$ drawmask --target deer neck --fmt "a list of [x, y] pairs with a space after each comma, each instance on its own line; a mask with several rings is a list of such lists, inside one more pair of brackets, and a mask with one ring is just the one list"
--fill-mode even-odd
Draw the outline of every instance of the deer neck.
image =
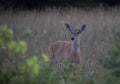
[[73, 43], [73, 50], [72, 48], [73, 52], [73, 53], [77, 53], [80, 52], [80, 36], [78, 36], [74, 38]]

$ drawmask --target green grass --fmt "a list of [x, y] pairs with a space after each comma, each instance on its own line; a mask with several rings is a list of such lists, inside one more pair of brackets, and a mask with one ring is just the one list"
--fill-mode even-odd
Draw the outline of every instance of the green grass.
[[13, 29], [14, 33], [14, 39], [18, 41], [20, 40], [24, 40], [27, 42], [28, 46], [28, 50], [26, 54], [26, 56], [29, 56], [38, 55], [40, 59], [41, 58], [40, 56], [42, 52], [46, 52], [48, 45], [53, 42], [59, 40], [70, 40], [70, 33], [65, 29], [65, 25], [63, 24], [67, 23], [72, 25], [76, 27], [77, 28], [81, 28], [79, 27], [83, 24], [85, 24], [87, 25], [86, 29], [84, 33], [82, 33], [81, 42], [81, 49], [84, 62], [85, 70], [86, 75], [93, 76], [96, 78], [101, 76], [100, 75], [99, 73], [102, 73], [103, 71], [99, 62], [100, 57], [101, 58], [104, 58], [106, 51], [113, 45], [114, 41], [114, 36], [116, 31], [120, 31], [120, 17], [120, 9], [114, 9], [116, 8], [105, 10], [101, 8], [98, 8], [90, 10], [85, 10], [74, 8], [67, 9], [63, 10], [59, 9], [49, 9], [49, 8], [44, 11], [39, 11], [35, 10], [31, 11], [10, 11], [12, 10], [5, 11], [1, 11], [0, 16], [0, 25], [6, 24], [8, 27]]

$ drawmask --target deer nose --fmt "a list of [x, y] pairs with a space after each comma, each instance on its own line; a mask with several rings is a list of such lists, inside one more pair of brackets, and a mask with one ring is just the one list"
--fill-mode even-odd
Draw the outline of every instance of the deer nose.
[[71, 40], [74, 40], [74, 38], [71, 38]]

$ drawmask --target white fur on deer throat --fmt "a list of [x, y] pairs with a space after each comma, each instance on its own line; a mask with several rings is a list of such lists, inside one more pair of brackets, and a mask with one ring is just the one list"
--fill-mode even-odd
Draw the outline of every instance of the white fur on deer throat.
[[80, 52], [80, 38], [79, 40], [80, 36], [76, 37], [75, 37], [73, 41], [73, 45], [72, 49], [73, 53], [77, 53]]

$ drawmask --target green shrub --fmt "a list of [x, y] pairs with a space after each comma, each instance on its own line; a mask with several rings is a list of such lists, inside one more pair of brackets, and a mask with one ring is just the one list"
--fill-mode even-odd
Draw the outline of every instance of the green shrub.
[[120, 32], [118, 32], [117, 34], [116, 32], [115, 43], [115, 44], [108, 52], [109, 57], [108, 57], [103, 60], [102, 61], [103, 66], [106, 70], [106, 72], [104, 74], [103, 84], [120, 84], [120, 79], [119, 81], [120, 77]]
[[26, 52], [27, 48], [27, 46], [25, 42], [23, 41], [15, 42], [13, 39], [13, 31], [10, 29], [5, 25], [4, 26], [0, 26], [0, 83], [3, 84], [9, 84], [12, 78], [16, 78], [20, 73], [21, 75], [21, 71], [20, 68], [23, 61], [23, 57], [22, 55]]

